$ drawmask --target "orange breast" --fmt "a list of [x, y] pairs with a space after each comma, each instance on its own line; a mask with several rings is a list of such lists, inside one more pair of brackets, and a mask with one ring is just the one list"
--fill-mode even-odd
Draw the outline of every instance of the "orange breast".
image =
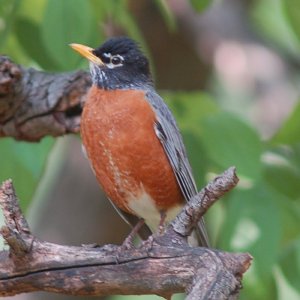
[[128, 199], [133, 196], [137, 197], [142, 187], [156, 203], [158, 209], [166, 209], [183, 202], [183, 197], [170, 164], [162, 146], [155, 133], [154, 129], [155, 115], [150, 105], [145, 99], [144, 91], [134, 90], [119, 90], [105, 91], [93, 86], [89, 91], [83, 111], [81, 122], [81, 133], [84, 146], [97, 178], [103, 189], [110, 199], [120, 208], [128, 212], [133, 213], [128, 206]]

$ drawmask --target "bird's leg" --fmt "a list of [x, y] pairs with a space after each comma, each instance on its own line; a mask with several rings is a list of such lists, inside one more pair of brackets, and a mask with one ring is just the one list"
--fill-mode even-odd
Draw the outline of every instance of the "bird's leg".
[[165, 227], [166, 216], [166, 211], [162, 210], [160, 212], [160, 220], [158, 228], [157, 233], [152, 234], [154, 235], [149, 236], [147, 240], [142, 243], [141, 247], [145, 248], [148, 251], [152, 249], [155, 238], [155, 236], [158, 236], [163, 234], [163, 231]]
[[135, 226], [133, 227], [131, 231], [122, 244], [122, 249], [129, 249], [133, 248], [133, 240], [134, 238], [137, 234], [140, 229], [145, 223], [144, 219], [139, 219], [139, 220]]
[[166, 212], [165, 210], [161, 210], [160, 213], [160, 220], [158, 229], [158, 233], [160, 236], [163, 232], [165, 225], [166, 218], [167, 214], [166, 216]]
[[124, 241], [120, 247], [118, 247], [116, 254], [116, 263], [119, 263], [121, 255], [123, 252], [124, 251], [132, 249], [134, 247], [133, 242], [134, 237], [135, 237], [140, 229], [144, 224], [145, 223], [144, 219], [139, 219], [139, 220], [135, 226], [134, 226], [129, 234]]

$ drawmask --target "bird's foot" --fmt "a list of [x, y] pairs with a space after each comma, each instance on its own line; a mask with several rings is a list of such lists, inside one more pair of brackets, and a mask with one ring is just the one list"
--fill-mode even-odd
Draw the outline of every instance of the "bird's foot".
[[129, 250], [131, 250], [135, 248], [133, 241], [139, 230], [144, 224], [144, 219], [140, 219], [136, 225], [133, 228], [122, 244], [122, 245], [118, 247], [116, 255], [116, 259], [117, 263], [120, 262], [121, 255], [125, 252]]
[[133, 237], [130, 233], [123, 242], [121, 246], [119, 248], [123, 251], [130, 250], [134, 248], [135, 247], [133, 241], [134, 235]]
[[116, 249], [116, 262], [117, 264], [120, 263], [122, 256], [124, 256], [124, 252], [128, 251], [129, 250], [134, 249], [134, 245], [132, 241], [132, 238], [128, 236], [120, 246]]
[[160, 210], [160, 220], [158, 228], [158, 233], [157, 231], [158, 236], [163, 234], [166, 227], [166, 223], [165, 223], [167, 215], [166, 216], [166, 211], [162, 210], [161, 212]]
[[156, 236], [160, 236], [164, 234], [165, 233], [166, 225], [167, 224], [162, 224], [164, 225], [159, 225], [157, 233], [155, 234]]
[[154, 235], [150, 235], [148, 239], [142, 242], [140, 247], [141, 249], [146, 251], [147, 253], [151, 251], [149, 250], [152, 250], [154, 242], [155, 242], [155, 238]]
[[141, 244], [141, 248], [147, 251], [147, 253], [151, 251], [149, 250], [152, 250], [153, 246], [157, 239], [164, 234], [166, 227], [166, 222], [165, 224], [166, 218], [166, 212], [163, 210], [161, 210], [160, 213], [160, 220], [157, 232], [153, 234], [145, 241]]

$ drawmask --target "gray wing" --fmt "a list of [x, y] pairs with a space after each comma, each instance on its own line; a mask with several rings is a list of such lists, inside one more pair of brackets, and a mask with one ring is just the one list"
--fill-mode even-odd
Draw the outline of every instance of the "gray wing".
[[[187, 201], [197, 194], [197, 188], [187, 156], [185, 147], [182, 138], [175, 120], [172, 114], [167, 106], [160, 96], [153, 90], [149, 90], [146, 94], [147, 99], [151, 104], [156, 114], [157, 120], [154, 128], [157, 136], [161, 142], [169, 160], [185, 200]], [[203, 218], [198, 223], [199, 230], [198, 230], [200, 241], [203, 246], [209, 247], [209, 241]]]

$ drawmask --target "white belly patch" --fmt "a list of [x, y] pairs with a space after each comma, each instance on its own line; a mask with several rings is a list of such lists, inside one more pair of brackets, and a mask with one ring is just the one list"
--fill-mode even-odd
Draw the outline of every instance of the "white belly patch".
[[[154, 201], [148, 193], [147, 193], [144, 188], [141, 184], [141, 190], [136, 196], [132, 195], [127, 198], [128, 204], [129, 209], [135, 214], [140, 217], [144, 219], [146, 223], [152, 231], [157, 231], [159, 224], [161, 216], [160, 211], [156, 207]], [[174, 219], [183, 207], [181, 205], [177, 205], [166, 211], [166, 221], [167, 223]]]

